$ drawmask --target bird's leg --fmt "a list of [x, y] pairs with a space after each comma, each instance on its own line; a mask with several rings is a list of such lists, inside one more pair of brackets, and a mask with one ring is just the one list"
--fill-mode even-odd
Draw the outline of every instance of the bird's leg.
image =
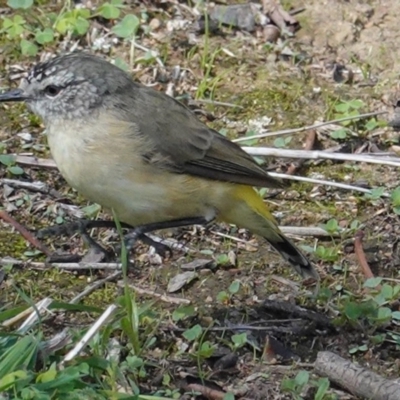
[[127, 251], [128, 254], [134, 244], [138, 239], [141, 240], [141, 237], [147, 233], [157, 230], [165, 229], [174, 228], [192, 225], [204, 225], [210, 222], [209, 220], [204, 217], [191, 217], [193, 218], [180, 219], [168, 221], [154, 223], [142, 225], [136, 227], [129, 233], [125, 236], [124, 240]]
[[[72, 236], [74, 233], [79, 232], [87, 243], [91, 246], [98, 249], [103, 248], [88, 235], [87, 231], [93, 228], [116, 228], [116, 225], [114, 221], [100, 220], [79, 220], [72, 222], [53, 226], [40, 230], [37, 235], [38, 238], [42, 238], [54, 235], [67, 235]], [[142, 233], [138, 238], [140, 240], [145, 244], [154, 247], [157, 253], [164, 258], [168, 252], [172, 256], [172, 251], [170, 247], [154, 240]], [[125, 223], [121, 223], [122, 228], [133, 229], [135, 228], [130, 225]], [[104, 250], [106, 255], [109, 253]]]
[[[97, 220], [81, 220], [67, 223], [60, 225], [55, 225], [47, 228], [41, 229], [38, 233], [38, 238], [43, 238], [48, 236], [57, 235], [68, 235], [70, 236], [77, 232], [81, 233], [89, 230], [95, 228], [115, 228], [116, 226], [115, 221]], [[122, 223], [121, 225], [123, 228], [127, 228], [132, 229], [133, 227], [127, 224]]]

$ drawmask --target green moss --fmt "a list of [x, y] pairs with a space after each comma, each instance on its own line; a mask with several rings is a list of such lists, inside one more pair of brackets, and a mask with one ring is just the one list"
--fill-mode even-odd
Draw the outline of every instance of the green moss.
[[27, 249], [26, 240], [18, 233], [10, 232], [10, 228], [6, 227], [0, 228], [0, 255], [3, 257], [11, 257], [15, 258], [20, 259], [23, 254]]

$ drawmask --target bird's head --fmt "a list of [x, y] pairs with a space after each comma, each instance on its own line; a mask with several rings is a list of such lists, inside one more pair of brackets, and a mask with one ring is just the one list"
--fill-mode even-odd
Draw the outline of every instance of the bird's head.
[[0, 102], [13, 101], [25, 101], [29, 108], [44, 120], [49, 122], [53, 119], [75, 119], [92, 113], [108, 100], [108, 97], [132, 81], [129, 75], [103, 59], [83, 52], [75, 52], [54, 58], [46, 62], [35, 65], [29, 73], [27, 77], [22, 80], [19, 88], [0, 94]]

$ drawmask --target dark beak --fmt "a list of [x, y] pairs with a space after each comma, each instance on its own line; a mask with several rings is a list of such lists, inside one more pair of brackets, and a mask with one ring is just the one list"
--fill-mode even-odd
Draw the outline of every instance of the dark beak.
[[24, 95], [24, 91], [21, 89], [13, 89], [9, 91], [4, 93], [0, 93], [0, 102], [19, 102], [24, 101], [29, 98], [25, 96]]

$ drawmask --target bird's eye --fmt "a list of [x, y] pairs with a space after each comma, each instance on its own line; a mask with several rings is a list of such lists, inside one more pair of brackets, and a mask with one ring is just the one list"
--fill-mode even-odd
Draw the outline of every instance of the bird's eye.
[[62, 89], [63, 88], [53, 85], [48, 85], [44, 90], [44, 92], [47, 96], [52, 97], [54, 97], [58, 95]]

